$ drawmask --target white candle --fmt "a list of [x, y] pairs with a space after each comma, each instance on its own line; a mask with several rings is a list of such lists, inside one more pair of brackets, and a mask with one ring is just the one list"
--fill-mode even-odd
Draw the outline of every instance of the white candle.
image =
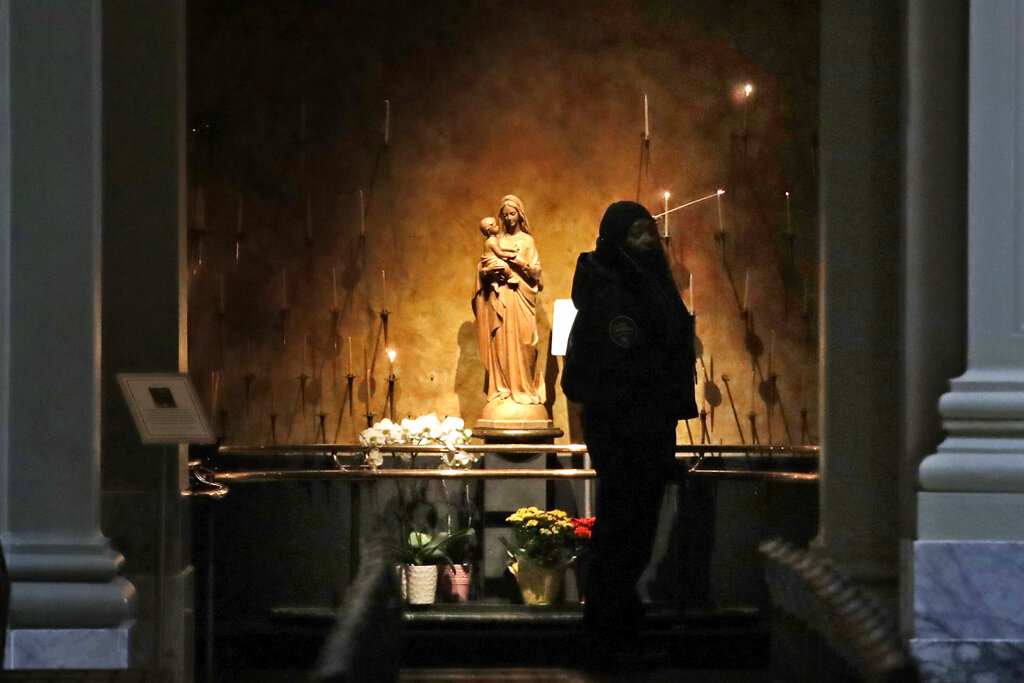
[[364, 194], [362, 189], [359, 192], [360, 222], [360, 234], [361, 236], [365, 235], [365, 211]]
[[370, 413], [370, 391], [371, 377], [370, 370], [368, 364], [365, 370], [366, 384], [365, 411], [368, 416]]
[[743, 303], [742, 309], [745, 313], [748, 309], [749, 298], [749, 294], [750, 274], [749, 269], [747, 269], [745, 277], [745, 281]]
[[390, 375], [394, 376], [396, 353], [392, 348], [387, 354], [389, 359], [390, 369]]
[[349, 367], [349, 373], [354, 375], [354, 370], [352, 348], [352, 338], [350, 335], [348, 338], [348, 345]]
[[386, 291], [386, 272], [382, 268], [382, 290], [381, 295], [385, 305], [387, 300]]
[[649, 139], [649, 127], [648, 104], [648, 98], [646, 92], [644, 95], [644, 139], [647, 140]]
[[670, 194], [668, 191], [664, 191], [663, 198], [664, 202], [663, 229], [664, 232], [663, 237], [668, 238], [669, 236], [669, 221], [668, 206]]
[[719, 189], [716, 194], [716, 198], [718, 218], [718, 226], [720, 234], [724, 234], [724, 228], [722, 216], [721, 196], [724, 194], [724, 190]]
[[336, 274], [336, 268], [332, 266], [332, 281], [333, 303], [333, 308], [335, 311], [339, 310], [338, 305], [338, 292]]
[[386, 146], [389, 142], [389, 132], [390, 110], [390, 104], [389, 100], [385, 100], [385, 110], [384, 139], [384, 143]]
[[690, 311], [691, 315], [695, 315], [694, 292], [693, 276], [692, 273], [689, 276], [689, 291], [690, 307]]

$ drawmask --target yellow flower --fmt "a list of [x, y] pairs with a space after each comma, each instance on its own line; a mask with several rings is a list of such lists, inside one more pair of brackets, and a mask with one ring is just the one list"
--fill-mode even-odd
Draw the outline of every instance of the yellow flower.
[[533, 519], [526, 521], [525, 526], [530, 527], [537, 526], [538, 524], [537, 520]]

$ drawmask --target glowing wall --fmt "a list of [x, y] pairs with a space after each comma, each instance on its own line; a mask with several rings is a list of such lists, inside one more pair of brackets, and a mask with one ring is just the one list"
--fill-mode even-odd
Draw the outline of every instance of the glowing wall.
[[[557, 387], [559, 361], [548, 353], [553, 300], [568, 297], [576, 255], [592, 248], [603, 209], [613, 200], [637, 197], [657, 213], [668, 190], [673, 205], [725, 188], [720, 221], [715, 199], [672, 214], [668, 249], [684, 302], [691, 304], [690, 275], [707, 377], [697, 389], [715, 415], [711, 441], [740, 442], [730, 391], [745, 441], [751, 441], [748, 413], [755, 412], [760, 442], [768, 442], [769, 352], [778, 383], [771, 430], [774, 443], [803, 442], [801, 409], [814, 437], [817, 423], [815, 162], [817, 19], [815, 3], [737, 2], [688, 4], [616, 0], [600, 3], [398, 3], [382, 8], [373, 3], [194, 4], [190, 9], [190, 368], [227, 443], [268, 443], [273, 412], [277, 443], [321, 441], [319, 413], [327, 441], [351, 442], [366, 419], [365, 353], [371, 367], [369, 407], [379, 420], [385, 407], [388, 367], [380, 332], [380, 308], [388, 308], [390, 345], [397, 351], [395, 411], [399, 417], [431, 412], [461, 416], [471, 425], [484, 404], [483, 377], [470, 303], [482, 240], [476, 225], [510, 192], [525, 201], [545, 273], [539, 308], [540, 362], [554, 422], [568, 431], [566, 400]], [[651, 172], [639, 174], [644, 93], [650, 104]], [[346, 407], [349, 371], [355, 375], [353, 409]], [[365, 197], [365, 237], [360, 238], [360, 189]], [[385, 100], [389, 100], [388, 145], [384, 148]], [[692, 420], [691, 436], [700, 439], [700, 423]]]

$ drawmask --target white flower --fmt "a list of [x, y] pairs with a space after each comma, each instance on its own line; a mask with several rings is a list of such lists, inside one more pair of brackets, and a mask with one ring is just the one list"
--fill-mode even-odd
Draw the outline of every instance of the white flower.
[[423, 425], [417, 420], [407, 418], [402, 420], [401, 427], [405, 435], [406, 442], [411, 443], [418, 443], [424, 430]]
[[383, 456], [378, 448], [373, 448], [366, 453], [365, 460], [366, 464], [375, 469], [379, 467], [383, 464]]
[[467, 469], [475, 460], [474, 456], [463, 451], [453, 449], [442, 454], [441, 458], [443, 468], [452, 469]]
[[375, 428], [369, 428], [362, 430], [359, 436], [360, 445], [378, 447], [386, 444], [386, 438], [383, 432]]
[[374, 428], [383, 433], [386, 439], [388, 444], [400, 444], [405, 442], [406, 435], [405, 431], [401, 425], [393, 423], [390, 419], [385, 418], [374, 425]]
[[461, 432], [465, 426], [464, 422], [461, 418], [449, 416], [446, 416], [441, 425], [442, 430], [446, 432]]
[[440, 421], [434, 413], [431, 413], [418, 418], [418, 422], [423, 426], [424, 436], [433, 440], [437, 440], [441, 438], [444, 430]]

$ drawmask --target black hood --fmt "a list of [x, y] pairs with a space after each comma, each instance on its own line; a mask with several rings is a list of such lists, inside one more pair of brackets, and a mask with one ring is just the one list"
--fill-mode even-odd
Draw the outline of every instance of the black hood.
[[635, 221], [641, 218], [646, 218], [654, 222], [653, 217], [647, 209], [639, 203], [631, 201], [618, 201], [608, 207], [601, 221], [597, 243], [597, 249], [599, 253], [609, 248], [623, 245], [628, 230]]

